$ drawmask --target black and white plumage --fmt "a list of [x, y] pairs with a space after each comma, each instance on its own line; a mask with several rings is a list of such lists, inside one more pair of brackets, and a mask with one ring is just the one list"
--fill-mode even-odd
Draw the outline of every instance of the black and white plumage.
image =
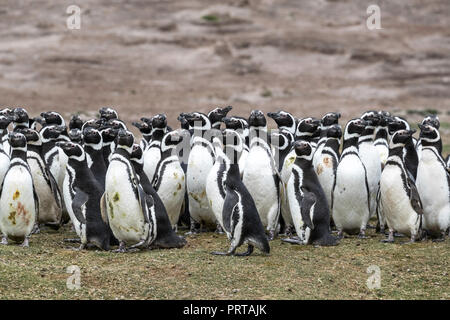
[[214, 109], [208, 113], [208, 117], [211, 123], [211, 128], [220, 130], [221, 122], [222, 124], [222, 119], [227, 116], [228, 112], [232, 110], [232, 106], [226, 106], [228, 107], [221, 108], [219, 107]]
[[102, 135], [97, 129], [91, 128], [86, 128], [83, 132], [83, 147], [86, 154], [87, 163], [89, 168], [93, 174], [96, 179], [104, 191], [105, 183], [105, 178], [107, 169], [104, 158], [103, 149], [103, 142]]
[[422, 204], [414, 181], [409, 173], [407, 172], [403, 157], [403, 149], [405, 145], [412, 137], [414, 130], [399, 130], [391, 137], [389, 155], [380, 179], [380, 191], [378, 208], [380, 224], [383, 224], [385, 220], [389, 228], [389, 237], [383, 242], [394, 242], [394, 232], [398, 232], [410, 236], [411, 242], [413, 242], [421, 236], [422, 219], [423, 213]]
[[241, 148], [243, 148], [238, 161], [241, 178], [242, 178], [245, 165], [248, 155], [249, 151], [248, 138], [248, 124], [246, 120], [241, 117], [233, 116], [222, 118], [225, 125], [226, 129], [231, 129], [238, 133], [241, 137], [243, 143]]
[[156, 239], [157, 233], [157, 225], [154, 198], [145, 192], [140, 184], [134, 169], [130, 161], [134, 140], [132, 133], [123, 129], [120, 129], [116, 140], [117, 146], [114, 153], [111, 158], [107, 172], [105, 182], [105, 192], [102, 198], [101, 203], [102, 216], [108, 223], [115, 237], [120, 241], [119, 252], [125, 251], [128, 244], [130, 248], [147, 247]]
[[38, 196], [35, 191], [31, 172], [27, 162], [27, 150], [26, 139], [24, 135], [18, 132], [11, 132], [9, 135], [9, 141], [12, 149], [10, 165], [2, 183], [0, 199], [0, 229], [3, 234], [2, 244], [8, 244], [8, 238], [17, 241], [23, 241], [22, 246], [29, 247], [29, 238], [38, 216], [39, 204]]
[[384, 167], [389, 154], [389, 129], [388, 127], [390, 118], [391, 118], [389, 113], [385, 111], [378, 111], [379, 118], [379, 122], [377, 127], [375, 131], [374, 145], [378, 152], [380, 159], [382, 167]]
[[9, 167], [10, 159], [10, 148], [8, 138], [8, 126], [12, 120], [10, 116], [6, 116], [0, 115], [0, 135], [1, 141], [5, 141], [2, 144], [0, 141], [0, 186], [3, 181], [5, 175]]
[[161, 158], [161, 142], [164, 136], [167, 131], [167, 117], [163, 114], [159, 114], [152, 117], [151, 121], [152, 127], [151, 135], [151, 139], [144, 151], [144, 171], [148, 177], [150, 181], [152, 181], [156, 171], [156, 168]]
[[146, 122], [133, 122], [132, 125], [139, 129], [142, 135], [142, 138], [139, 144], [141, 145], [142, 151], [146, 149], [151, 140], [152, 129], [151, 122], [150, 123]]
[[295, 135], [297, 127], [295, 126], [297, 125], [296, 120], [290, 113], [283, 111], [279, 111], [277, 112], [271, 112], [267, 113], [267, 116], [271, 118], [275, 121], [277, 125], [279, 130], [283, 129], [288, 131], [289, 132], [293, 135]]
[[[440, 121], [438, 116], [433, 114], [427, 116], [422, 120], [421, 125], [429, 125], [439, 130], [440, 126]], [[415, 143], [415, 147], [417, 152], [418, 159], [419, 161], [421, 157], [422, 147], [422, 143], [420, 139]], [[438, 143], [437, 148], [438, 152], [442, 153], [442, 141]]]
[[338, 124], [339, 119], [342, 115], [338, 112], [329, 112], [322, 117], [320, 127], [320, 136], [316, 146], [313, 158], [313, 165], [315, 169], [316, 170], [317, 170], [317, 166], [319, 162], [319, 158], [321, 154], [323, 148], [327, 140], [327, 130], [332, 126], [336, 124]]
[[101, 249], [105, 250], [109, 250], [110, 246], [114, 241], [111, 231], [101, 216], [100, 201], [103, 193], [103, 189], [89, 168], [87, 163], [86, 154], [80, 145], [72, 142], [58, 142], [58, 145], [68, 158], [65, 177], [63, 185], [63, 196], [66, 207], [75, 230], [81, 241], [80, 249], [84, 249], [88, 244], [92, 244]]
[[344, 133], [343, 151], [336, 171], [336, 176], [332, 194], [332, 203], [331, 205], [332, 217], [341, 238], [344, 232], [351, 234], [359, 234], [359, 237], [364, 238], [366, 227], [370, 217], [370, 197], [366, 169], [359, 155], [358, 146], [358, 140], [366, 125], [365, 121], [361, 119], [352, 119], [347, 124]]
[[104, 128], [99, 132], [101, 132], [103, 145], [102, 144], [103, 157], [105, 162], [105, 166], [108, 167], [109, 165], [109, 160], [111, 155], [115, 150], [115, 145], [114, 141], [116, 138], [118, 131], [118, 130], [113, 128], [107, 127], [108, 128]]
[[440, 240], [444, 240], [446, 231], [450, 226], [450, 173], [439, 149], [442, 143], [439, 131], [437, 128], [431, 125], [419, 125], [420, 131], [420, 139], [422, 147], [422, 153], [417, 170], [416, 186], [423, 204], [424, 218], [424, 228], [429, 235]]

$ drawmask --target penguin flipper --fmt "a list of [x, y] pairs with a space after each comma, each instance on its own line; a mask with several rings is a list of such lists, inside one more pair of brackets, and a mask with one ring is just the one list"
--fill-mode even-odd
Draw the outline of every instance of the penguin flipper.
[[89, 198], [88, 194], [83, 191], [79, 188], [75, 186], [75, 196], [72, 202], [72, 209], [78, 221], [79, 221], [83, 224], [86, 224], [86, 219], [84, 215], [83, 214], [82, 206], [84, 206], [88, 200]]
[[144, 191], [141, 185], [137, 185], [139, 200], [142, 210], [144, 217], [145, 222], [150, 224], [150, 222], [148, 214], [149, 208], [153, 206], [154, 205], [154, 201], [152, 197], [146, 193]]
[[34, 183], [33, 186], [33, 193], [35, 205], [36, 215], [36, 221], [39, 221], [39, 198], [34, 186]]
[[423, 206], [417, 189], [413, 181], [408, 176], [407, 181], [409, 188], [409, 197], [412, 208], [416, 211], [417, 214], [422, 215], [423, 213]]
[[223, 208], [222, 212], [222, 216], [223, 226], [226, 232], [230, 233], [231, 231], [231, 221], [233, 213], [235, 209], [238, 204], [238, 198], [235, 193], [231, 188], [227, 186], [227, 190]]
[[303, 195], [301, 201], [301, 215], [304, 222], [311, 230], [314, 230], [313, 218], [310, 216], [311, 210], [314, 210], [314, 206], [316, 202], [316, 196], [311, 192], [307, 191], [303, 188], [302, 187]]
[[62, 208], [62, 203], [61, 194], [59, 188], [55, 179], [53, 175], [50, 170], [46, 167], [45, 169], [47, 177], [48, 177], [50, 188], [56, 201], [58, 207], [61, 208]]
[[102, 220], [106, 223], [105, 224], [109, 226], [109, 222], [107, 212], [106, 203], [106, 199], [105, 194], [107, 193], [103, 193], [103, 194], [100, 200], [100, 207]]

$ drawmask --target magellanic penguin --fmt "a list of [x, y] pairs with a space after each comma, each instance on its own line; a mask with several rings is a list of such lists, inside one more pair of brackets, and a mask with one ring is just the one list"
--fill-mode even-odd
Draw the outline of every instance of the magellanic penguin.
[[347, 124], [344, 132], [343, 149], [336, 173], [335, 183], [333, 188], [331, 209], [332, 213], [332, 217], [337, 228], [339, 237], [343, 237], [343, 232], [350, 234], [356, 234], [359, 232], [359, 238], [365, 238], [365, 232], [368, 221], [370, 217], [370, 209], [369, 190], [366, 169], [359, 155], [358, 148], [358, 140], [366, 125], [365, 121], [361, 119], [352, 119]]
[[30, 126], [30, 119], [27, 112], [24, 108], [20, 107], [18, 107], [13, 109], [12, 113], [13, 121], [13, 131], [15, 131], [24, 128], [29, 128]]
[[366, 169], [368, 186], [369, 186], [370, 202], [370, 217], [374, 216], [376, 213], [376, 201], [380, 178], [381, 176], [381, 164], [378, 151], [374, 145], [374, 140], [375, 130], [379, 122], [379, 115], [377, 111], [369, 111], [364, 113], [361, 117], [367, 124], [358, 141], [358, 147], [359, 155]]
[[113, 151], [113, 143], [116, 138], [118, 131], [118, 130], [113, 128], [107, 127], [108, 128], [104, 128], [100, 131], [102, 136], [103, 146], [102, 145], [103, 156], [105, 163], [106, 168], [108, 168], [110, 155], [116, 150], [114, 149]]
[[[247, 256], [251, 254], [255, 246], [265, 254], [270, 254], [270, 248], [268, 240], [265, 234], [264, 227], [261, 221], [254, 201], [251, 195], [241, 180], [238, 163], [232, 163], [227, 173], [225, 184], [225, 197], [222, 215], [223, 226], [228, 238], [231, 242], [229, 252], [212, 252], [212, 254], [221, 255]], [[236, 250], [240, 245], [247, 243], [248, 247], [247, 251], [243, 253], [236, 253]]]
[[389, 228], [389, 238], [382, 241], [387, 242], [394, 242], [394, 232], [398, 232], [410, 236], [412, 242], [421, 236], [422, 218], [423, 212], [422, 205], [415, 183], [411, 178], [406, 169], [403, 158], [403, 149], [407, 141], [412, 139], [412, 136], [415, 130], [399, 130], [391, 137], [389, 156], [381, 176], [380, 185], [380, 191], [379, 210], [383, 217], [386, 221]]
[[[65, 168], [65, 161], [61, 161], [60, 152], [61, 151], [56, 145], [61, 134], [66, 130], [66, 126], [52, 125], [44, 126], [39, 132], [41, 136], [42, 144], [42, 154], [45, 162], [56, 181], [61, 191], [62, 189], [62, 185], [64, 180]], [[66, 158], [65, 153], [63, 158]]]
[[228, 112], [232, 110], [232, 106], [226, 106], [228, 107], [220, 108], [216, 108], [211, 111], [207, 115], [211, 123], [211, 128], [214, 129], [220, 130], [222, 119], [227, 116]]
[[35, 224], [39, 208], [39, 200], [34, 188], [32, 175], [29, 167], [27, 163], [27, 148], [26, 139], [23, 134], [16, 132], [9, 133], [9, 142], [12, 149], [10, 165], [2, 184], [0, 199], [0, 229], [3, 233], [2, 244], [8, 244], [8, 238], [17, 241], [23, 241], [22, 246], [29, 247], [29, 238]]
[[[421, 125], [430, 125], [435, 128], [439, 130], [440, 126], [440, 121], [438, 116], [433, 114], [427, 116], [422, 120]], [[422, 147], [422, 145], [420, 139], [415, 143], [418, 159], [419, 161], [421, 157]], [[442, 154], [442, 140], [437, 146], [437, 150]]]
[[[222, 119], [225, 125], [226, 129], [231, 129], [238, 133], [241, 137], [243, 144], [242, 146], [243, 148], [238, 161], [241, 178], [242, 178], [245, 165], [248, 155], [249, 151], [249, 147], [246, 141], [246, 132], [249, 130], [246, 126], [245, 119], [239, 118], [241, 117], [232, 116], [230, 117], [226, 117]], [[247, 137], [248, 139], [248, 132]]]
[[108, 121], [112, 119], [119, 119], [119, 117], [117, 111], [110, 107], [103, 107], [99, 109], [99, 112], [100, 118], [104, 119]]
[[214, 163], [215, 156], [214, 149], [207, 135], [211, 129], [211, 124], [209, 119], [205, 114], [198, 112], [189, 113], [183, 114], [184, 118], [188, 121], [190, 126], [194, 129], [193, 137], [191, 141], [191, 149], [189, 154], [186, 178], [186, 186], [188, 194], [189, 210], [191, 221], [191, 226], [190, 233], [194, 233], [198, 232], [198, 227], [205, 227], [209, 229], [215, 230], [217, 226], [217, 221], [210, 207], [206, 193], [206, 184], [207, 176]]
[[61, 194], [55, 179], [45, 164], [42, 154], [42, 143], [41, 138], [38, 132], [30, 128], [24, 128], [19, 131], [26, 137], [27, 143], [27, 162], [31, 172], [36, 193], [39, 199], [39, 214], [37, 218], [37, 223], [44, 224], [56, 230], [62, 225], [62, 209], [63, 207]]
[[381, 164], [383, 168], [387, 160], [389, 153], [389, 129], [388, 127], [390, 118], [390, 114], [385, 111], [379, 111], [379, 122], [375, 132], [374, 145], [377, 150], [380, 157]]
[[172, 226], [176, 231], [178, 221], [181, 211], [182, 206], [184, 201], [186, 184], [185, 175], [180, 163], [177, 152], [177, 146], [182, 141], [182, 137], [178, 131], [172, 131], [165, 134], [161, 142], [161, 159], [157, 166], [152, 184], [163, 203]]
[[278, 224], [280, 209], [280, 205], [279, 192], [280, 188], [279, 183], [280, 182], [278, 170], [271, 151], [270, 142], [270, 138], [267, 131], [266, 119], [262, 111], [258, 110], [253, 110], [250, 115], [248, 122], [250, 126], [250, 149], [245, 166], [243, 178], [243, 182], [252, 196], [263, 224], [269, 233], [269, 239], [272, 240], [278, 231]]
[[293, 166], [291, 175], [287, 185], [287, 191], [289, 202], [290, 210], [295, 228], [297, 233], [298, 239], [283, 239], [287, 242], [302, 244], [311, 244], [328, 246], [337, 244], [337, 239], [330, 234], [330, 212], [326, 197], [312, 165], [313, 149], [310, 143], [302, 141], [297, 141], [294, 148], [296, 153], [296, 160]]
[[14, 119], [13, 110], [7, 107], [5, 108], [0, 109], [0, 116], [7, 118], [5, 119], [10, 119], [10, 121], [6, 127], [1, 132], [1, 139], [0, 143], [3, 145], [3, 149], [5, 153], [9, 156], [11, 150], [9, 144], [8, 135], [9, 131], [7, 127], [8, 127], [9, 123], [13, 121]]
[[151, 245], [151, 248], [161, 248], [165, 249], [174, 248], [182, 248], [186, 243], [185, 238], [178, 236], [173, 229], [165, 208], [162, 201], [151, 184], [143, 170], [143, 153], [142, 149], [138, 144], [134, 144], [131, 156], [131, 162], [139, 179], [139, 182], [143, 189], [148, 195], [152, 196], [155, 204], [155, 209], [157, 225], [157, 234], [156, 238]]
[[114, 235], [120, 241], [119, 252], [126, 252], [126, 245], [131, 245], [130, 248], [147, 247], [156, 239], [157, 233], [157, 225], [154, 198], [145, 192], [140, 184], [130, 160], [131, 155], [134, 142], [134, 137], [131, 132], [120, 129], [116, 140], [117, 146], [114, 153], [111, 158], [107, 172], [105, 182], [105, 192], [102, 197], [101, 204], [102, 215], [105, 221], [107, 221]]
[[93, 128], [85, 128], [83, 132], [83, 144], [84, 150], [86, 154], [87, 162], [89, 168], [92, 172], [94, 176], [101, 186], [104, 191], [105, 185], [105, 178], [107, 169], [104, 158], [103, 153], [103, 145], [102, 134], [97, 130]]
[[313, 165], [316, 171], [317, 171], [317, 167], [319, 163], [319, 158], [321, 154], [323, 148], [327, 140], [327, 130], [332, 126], [338, 124], [339, 119], [341, 116], [341, 114], [337, 112], [329, 112], [323, 116], [321, 120], [320, 131], [320, 137], [316, 146], [313, 158]]
[[63, 187], [63, 195], [66, 206], [68, 212], [75, 230], [81, 241], [80, 249], [84, 249], [88, 244], [92, 244], [103, 250], [109, 250], [112, 240], [112, 235], [108, 226], [102, 218], [100, 211], [100, 202], [103, 192], [102, 188], [87, 165], [86, 154], [80, 145], [72, 142], [57, 142], [58, 146], [67, 155], [68, 159]]
[[[213, 141], [213, 144], [215, 148], [216, 155], [215, 162], [208, 174], [206, 184], [206, 192], [210, 206], [217, 220], [218, 226], [217, 231], [220, 231], [224, 229], [223, 222], [223, 208], [226, 194], [225, 189], [225, 183], [230, 167], [232, 163], [238, 163], [239, 156], [242, 151], [243, 141], [238, 132], [230, 129], [224, 129], [222, 139], [215, 137]], [[222, 150], [224, 146], [226, 150]]]
[[161, 158], [161, 142], [164, 136], [167, 131], [167, 117], [163, 114], [159, 114], [152, 117], [152, 125], [151, 142], [148, 144], [147, 149], [144, 150], [144, 171], [147, 175], [150, 181], [152, 181], [158, 164]]
[[325, 194], [328, 205], [330, 206], [331, 204], [332, 191], [335, 179], [337, 167], [339, 163], [340, 155], [340, 140], [342, 136], [342, 130], [340, 125], [337, 124], [330, 127], [327, 131], [327, 139], [320, 156], [318, 158], [318, 163], [315, 171]]
[[[191, 145], [191, 141], [193, 134], [193, 130], [190, 126], [188, 122], [184, 117], [184, 114], [180, 114], [177, 118], [178, 121], [180, 121], [180, 134], [182, 137], [182, 147], [176, 149], [179, 149], [178, 154], [181, 166], [183, 170], [186, 178], [187, 166]], [[187, 188], [185, 188], [184, 202], [182, 207], [182, 211], [179, 218], [178, 222], [178, 226], [183, 226], [190, 227], [191, 223], [191, 220], [189, 212], [189, 199], [187, 191]]]
[[133, 122], [132, 125], [139, 129], [142, 135], [142, 138], [139, 144], [141, 145], [142, 150], [145, 150], [150, 142], [151, 141], [151, 137], [152, 129], [151, 124], [150, 124], [146, 122]]
[[[9, 145], [9, 141], [6, 143], [0, 143], [0, 186], [3, 181], [5, 175], [9, 167], [10, 162]], [[0, 136], [3, 141], [4, 137], [8, 138], [8, 125], [11, 123], [12, 119], [8, 116], [4, 116], [0, 115]], [[7, 143], [8, 146], [8, 150], [4, 150]]]
[[288, 131], [289, 132], [293, 135], [295, 135], [296, 129], [296, 124], [297, 126], [296, 119], [290, 113], [283, 111], [279, 111], [277, 112], [271, 112], [267, 113], [267, 116], [271, 118], [275, 121], [277, 125], [279, 130], [283, 129]]
[[423, 205], [424, 217], [424, 228], [431, 237], [441, 241], [444, 241], [446, 229], [450, 227], [450, 174], [439, 150], [442, 143], [439, 130], [431, 125], [420, 125], [420, 139], [422, 147], [422, 153], [417, 170], [417, 174], [416, 185]]

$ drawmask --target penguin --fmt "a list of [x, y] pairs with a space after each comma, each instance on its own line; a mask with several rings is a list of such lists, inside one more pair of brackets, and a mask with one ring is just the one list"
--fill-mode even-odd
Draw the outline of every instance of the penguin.
[[389, 129], [388, 127], [390, 118], [390, 114], [385, 111], [378, 111], [379, 118], [379, 122], [377, 127], [375, 131], [374, 145], [377, 150], [380, 157], [381, 165], [383, 169], [387, 160], [389, 152]]
[[62, 210], [63, 206], [62, 201], [62, 197], [56, 181], [46, 165], [42, 155], [42, 143], [41, 138], [38, 132], [30, 128], [24, 128], [19, 131], [26, 137], [27, 143], [27, 160], [33, 180], [34, 187], [39, 200], [39, 214], [37, 218], [37, 222], [48, 226], [55, 230], [59, 229], [62, 223]]
[[[243, 148], [238, 161], [241, 177], [243, 177], [243, 172], [248, 155], [249, 151], [249, 147], [246, 141], [248, 138], [248, 130], [247, 125], [245, 119], [239, 118], [241, 117], [232, 116], [230, 117], [226, 117], [222, 119], [225, 125], [226, 129], [230, 129], [236, 131], [240, 135], [243, 142]], [[247, 131], [247, 136], [246, 134]]]
[[217, 221], [210, 207], [206, 192], [206, 184], [207, 176], [213, 165], [215, 157], [214, 149], [210, 140], [207, 136], [212, 127], [209, 119], [204, 113], [196, 112], [182, 114], [189, 124], [194, 130], [191, 142], [191, 149], [189, 155], [186, 176], [186, 187], [188, 195], [189, 212], [191, 219], [190, 234], [199, 232], [200, 227], [215, 230], [217, 226]]
[[69, 123], [69, 131], [74, 129], [78, 129], [81, 130], [83, 126], [84, 122], [79, 116], [79, 115], [74, 114], [76, 115], [72, 115], [70, 120]]
[[[42, 155], [46, 164], [56, 181], [60, 190], [62, 190], [62, 184], [64, 179], [65, 169], [65, 165], [64, 161], [60, 161], [60, 149], [56, 146], [56, 142], [58, 142], [58, 139], [66, 128], [65, 126], [53, 125], [49, 125], [42, 128], [39, 133], [40, 133], [42, 142]], [[64, 153], [64, 158], [68, 158], [65, 155]]]
[[[178, 121], [180, 121], [180, 133], [183, 138], [182, 141], [182, 146], [179, 150], [178, 154], [180, 162], [181, 167], [186, 177], [187, 167], [190, 151], [191, 145], [191, 139], [193, 135], [193, 129], [191, 129], [188, 122], [181, 113], [177, 118]], [[178, 222], [178, 226], [183, 226], [190, 227], [191, 221], [189, 210], [189, 196], [188, 198], [187, 188], [185, 188], [184, 200], [180, 216]]]
[[82, 132], [80, 129], [76, 128], [72, 129], [68, 132], [68, 134], [69, 138], [71, 142], [75, 143], [82, 144]]
[[211, 123], [211, 128], [214, 129], [220, 130], [221, 122], [222, 124], [222, 119], [227, 116], [228, 112], [232, 110], [232, 106], [228, 106], [224, 108], [216, 108], [208, 113], [208, 117]]
[[161, 158], [161, 142], [164, 136], [167, 131], [167, 117], [163, 114], [157, 114], [152, 119], [152, 126], [151, 141], [148, 145], [144, 152], [144, 171], [147, 175], [150, 181], [152, 181], [158, 164]]
[[374, 145], [374, 140], [375, 130], [379, 122], [379, 115], [377, 111], [369, 111], [364, 113], [361, 117], [367, 124], [363, 132], [360, 136], [358, 142], [358, 147], [359, 155], [366, 169], [370, 200], [370, 217], [374, 216], [376, 213], [376, 201], [379, 183], [381, 175], [381, 165], [378, 151]]
[[145, 192], [153, 198], [155, 205], [155, 210], [157, 225], [157, 235], [150, 247], [153, 248], [161, 248], [165, 249], [174, 248], [180, 248], [187, 244], [184, 237], [178, 236], [173, 229], [166, 210], [162, 201], [148, 179], [143, 170], [143, 153], [142, 149], [138, 144], [134, 144], [131, 156], [131, 162], [139, 179], [139, 182]]
[[[109, 166], [106, 174], [105, 185], [105, 192], [102, 197], [101, 202], [101, 210], [103, 219], [108, 223], [114, 235], [120, 242], [118, 251], [123, 252], [133, 248], [146, 248], [157, 238], [157, 227], [155, 207], [153, 197], [147, 194], [139, 183], [138, 178], [130, 161], [134, 141], [134, 137], [132, 133], [120, 128], [116, 140], [117, 146], [114, 153], [111, 158]], [[130, 245], [128, 249], [125, 245]]]
[[100, 118], [104, 119], [108, 121], [114, 119], [119, 119], [117, 111], [110, 107], [103, 107], [99, 109], [99, 112]]
[[250, 126], [250, 149], [244, 169], [243, 182], [252, 196], [263, 224], [266, 228], [269, 234], [269, 239], [273, 240], [277, 232], [280, 209], [280, 204], [279, 193], [280, 189], [279, 182], [279, 174], [271, 151], [270, 140], [267, 131], [266, 119], [262, 111], [258, 110], [253, 110], [250, 115], [248, 122]]
[[407, 141], [411, 140], [415, 130], [401, 130], [394, 133], [391, 139], [390, 144], [389, 155], [380, 179], [380, 205], [383, 217], [386, 221], [389, 228], [389, 235], [388, 239], [383, 239], [382, 242], [394, 242], [394, 231], [410, 236], [410, 242], [414, 242], [421, 236], [421, 232], [423, 212], [422, 204], [415, 183], [407, 172], [403, 158], [403, 149]]
[[330, 224], [330, 212], [327, 200], [313, 167], [312, 162], [314, 150], [309, 142], [301, 141], [296, 141], [294, 147], [296, 154], [296, 159], [292, 169], [292, 173], [287, 184], [287, 191], [290, 210], [298, 239], [284, 239], [284, 241], [291, 243], [330, 246], [337, 244], [337, 239], [331, 235], [329, 226]]
[[365, 238], [365, 232], [368, 221], [370, 217], [370, 196], [366, 169], [359, 155], [358, 146], [358, 139], [365, 129], [366, 123], [363, 119], [353, 119], [348, 122], [344, 131], [343, 149], [339, 163], [336, 172], [335, 182], [333, 188], [331, 209], [332, 217], [338, 231], [338, 236], [341, 238], [344, 232], [351, 234], [359, 233], [359, 238]]
[[[422, 120], [421, 124], [424, 125], [430, 125], [439, 130], [440, 125], [440, 121], [438, 116], [433, 114], [427, 116]], [[416, 141], [415, 145], [418, 158], [419, 161], [421, 157], [421, 155], [422, 147], [420, 139], [418, 140], [420, 141]], [[438, 153], [439, 151], [442, 155], [442, 140], [438, 146], [437, 145]]]
[[85, 249], [89, 243], [103, 250], [109, 250], [111, 243], [115, 240], [108, 226], [102, 218], [100, 203], [103, 192], [102, 188], [87, 165], [86, 154], [80, 144], [69, 142], [58, 142], [57, 145], [67, 155], [68, 159], [63, 187], [63, 195], [67, 210], [75, 230], [81, 241], [80, 250]]
[[439, 150], [442, 143], [439, 131], [437, 128], [431, 125], [424, 125], [420, 124], [420, 139], [422, 147], [422, 153], [417, 170], [416, 186], [423, 204], [424, 218], [424, 228], [428, 234], [437, 241], [443, 241], [445, 238], [445, 232], [450, 226], [450, 174]]
[[291, 153], [292, 147], [294, 140], [294, 135], [289, 131], [284, 128], [277, 132], [272, 130], [271, 134], [271, 144], [273, 148], [274, 152], [273, 152], [278, 171], [281, 172], [284, 162], [287, 156]]
[[[10, 161], [10, 156], [9, 151], [5, 151], [5, 145], [4, 143], [0, 143], [0, 186], [3, 181], [5, 175], [9, 167]], [[8, 138], [8, 126], [11, 122], [13, 120], [9, 117], [11, 116], [6, 116], [0, 115], [0, 136], [3, 141], [4, 137]], [[8, 149], [10, 149], [9, 146], [9, 141], [8, 144]]]
[[316, 146], [313, 158], [313, 164], [316, 171], [317, 171], [317, 167], [319, 163], [319, 159], [321, 155], [322, 149], [324, 146], [327, 140], [327, 130], [333, 125], [339, 124], [338, 123], [339, 119], [342, 115], [338, 112], [329, 112], [322, 117], [320, 127], [320, 132], [319, 139]]
[[[241, 180], [239, 168], [237, 163], [232, 163], [228, 171], [225, 182], [225, 198], [223, 206], [222, 216], [223, 226], [228, 238], [231, 242], [230, 249], [226, 252], [212, 252], [212, 254], [217, 255], [250, 256], [255, 246], [265, 254], [270, 254], [270, 246], [267, 238], [255, 203], [249, 191]], [[236, 253], [236, 249], [246, 242], [248, 246], [247, 251], [243, 253]]]
[[13, 117], [13, 131], [16, 131], [22, 128], [29, 128], [30, 120], [27, 112], [24, 108], [20, 107], [18, 107], [13, 109], [12, 113]]
[[[5, 154], [9, 157], [11, 150], [10, 145], [9, 147], [8, 132], [9, 134], [8, 125], [13, 121], [14, 117], [13, 112], [10, 108], [4, 108], [0, 110], [0, 115], [2, 118], [0, 128], [0, 136], [1, 138], [0, 143]], [[10, 121], [6, 124], [5, 120], [9, 120]]]
[[325, 194], [327, 202], [330, 207], [331, 203], [332, 191], [335, 179], [337, 167], [339, 162], [340, 154], [340, 140], [342, 136], [342, 130], [340, 125], [337, 124], [330, 127], [327, 131], [327, 139], [320, 155], [318, 159], [318, 164], [315, 172]]
[[97, 130], [92, 128], [86, 128], [83, 132], [83, 143], [84, 150], [86, 154], [87, 162], [89, 168], [92, 172], [94, 176], [104, 191], [105, 185], [105, 178], [107, 169], [103, 155], [103, 144], [102, 137], [101, 133]]
[[239, 133], [230, 129], [225, 129], [223, 132], [222, 138], [215, 137], [213, 141], [216, 156], [214, 164], [208, 174], [206, 182], [206, 192], [210, 206], [216, 218], [218, 226], [216, 232], [222, 232], [224, 229], [222, 212], [226, 195], [225, 192], [225, 182], [228, 172], [232, 163], [238, 164], [237, 163], [243, 148], [243, 140]]
[[185, 182], [185, 174], [182, 168], [176, 151], [178, 144], [182, 141], [182, 137], [178, 131], [172, 131], [165, 134], [161, 142], [161, 158], [156, 169], [152, 184], [157, 193], [164, 205], [171, 224], [175, 231], [177, 230], [177, 225], [181, 210], [184, 201], [186, 180]]
[[102, 145], [103, 156], [105, 163], [106, 168], [108, 168], [110, 155], [116, 150], [114, 149], [113, 148], [113, 143], [116, 138], [118, 131], [119, 130], [112, 128], [108, 127], [106, 128], [105, 128], [100, 131], [102, 136], [103, 146]]
[[22, 247], [29, 247], [29, 238], [35, 224], [39, 208], [39, 201], [33, 184], [33, 180], [30, 169], [27, 163], [27, 150], [26, 139], [24, 135], [18, 132], [11, 132], [9, 135], [9, 142], [12, 149], [10, 165], [8, 170], [5, 175], [1, 188], [0, 203], [0, 229], [3, 234], [1, 244], [8, 245], [8, 238], [18, 242], [23, 240]]
[[293, 135], [295, 135], [296, 129], [296, 119], [290, 113], [283, 111], [279, 111], [277, 112], [271, 112], [267, 113], [267, 116], [271, 118], [275, 121], [277, 125], [279, 130], [283, 129], [288, 131], [289, 132]]
[[151, 124], [149, 124], [146, 122], [133, 122], [132, 125], [139, 129], [142, 135], [142, 138], [139, 144], [144, 151], [146, 149], [151, 140], [151, 135], [152, 129]]

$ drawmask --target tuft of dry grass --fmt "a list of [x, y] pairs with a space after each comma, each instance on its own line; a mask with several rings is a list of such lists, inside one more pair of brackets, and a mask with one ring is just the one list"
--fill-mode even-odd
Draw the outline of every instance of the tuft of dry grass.
[[[346, 238], [336, 247], [295, 246], [283, 243], [278, 239], [271, 242], [271, 255], [265, 256], [257, 251], [250, 257], [211, 256], [210, 251], [228, 249], [228, 242], [225, 236], [212, 233], [204, 233], [187, 238], [188, 244], [183, 249], [161, 250], [150, 250], [126, 253], [116, 253], [93, 250], [75, 251], [62, 239], [74, 237], [74, 233], [66, 227], [58, 232], [46, 230], [31, 237], [30, 248], [25, 249], [16, 245], [0, 246], [0, 298], [5, 299], [450, 299], [450, 282], [449, 278], [450, 256], [449, 240], [439, 243], [425, 241], [413, 244], [402, 244], [407, 238], [396, 238], [396, 244], [380, 243], [381, 236], [369, 230], [369, 239]], [[67, 278], [71, 275], [65, 272], [70, 265], [78, 265], [81, 271], [81, 289], [69, 290], [66, 286]], [[367, 286], [367, 268], [372, 265], [378, 265], [381, 271], [381, 289], [371, 290]]]

